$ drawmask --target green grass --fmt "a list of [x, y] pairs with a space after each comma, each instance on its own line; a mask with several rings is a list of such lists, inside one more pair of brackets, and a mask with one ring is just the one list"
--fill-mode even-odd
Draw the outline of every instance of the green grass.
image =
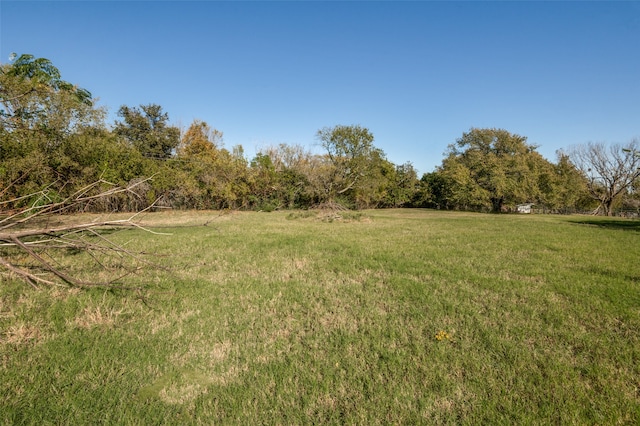
[[638, 222], [575, 216], [488, 215], [418, 210], [382, 210], [325, 218], [299, 212], [241, 213], [219, 216], [213, 212], [152, 214], [146, 221], [171, 237], [131, 231], [109, 236], [164, 256], [157, 259], [174, 271], [160, 276], [153, 272], [137, 277], [149, 290], [145, 293], [54, 288], [39, 290], [5, 279], [0, 290], [0, 424], [587, 424], [637, 424], [640, 420], [640, 228]]

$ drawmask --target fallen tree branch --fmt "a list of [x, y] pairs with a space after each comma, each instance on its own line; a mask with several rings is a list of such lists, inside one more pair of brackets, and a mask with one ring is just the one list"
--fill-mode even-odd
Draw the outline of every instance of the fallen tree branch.
[[[79, 223], [64, 223], [62, 214], [76, 209], [80, 206], [101, 198], [125, 192], [137, 195], [131, 189], [150, 179], [143, 179], [126, 188], [121, 188], [103, 180], [83, 187], [62, 201], [42, 204], [34, 203], [18, 209], [14, 208], [4, 217], [0, 218], [0, 272], [22, 280], [37, 288], [38, 285], [69, 285], [82, 288], [95, 287], [124, 288], [132, 289], [140, 287], [123, 285], [122, 279], [141, 270], [143, 265], [161, 268], [144, 259], [146, 253], [128, 250], [105, 236], [106, 233], [128, 228], [133, 229], [140, 229], [155, 235], [168, 235], [155, 232], [134, 221], [141, 213], [152, 208], [155, 203], [125, 219], [115, 220], [107, 220]], [[108, 279], [85, 278], [92, 269], [87, 265], [74, 265], [66, 255], [83, 252], [89, 256], [89, 263], [108, 273]], [[31, 196], [0, 202], [0, 207], [9, 205], [14, 206], [24, 200], [37, 198], [42, 194], [36, 193]], [[13, 259], [24, 259], [20, 267]], [[54, 217], [57, 223], [51, 223]], [[59, 262], [63, 258], [66, 262]]]

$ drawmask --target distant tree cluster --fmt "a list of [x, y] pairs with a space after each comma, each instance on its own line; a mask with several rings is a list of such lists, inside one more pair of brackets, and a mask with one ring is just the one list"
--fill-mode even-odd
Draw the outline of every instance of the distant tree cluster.
[[351, 208], [416, 207], [501, 212], [515, 210], [518, 204], [529, 203], [550, 212], [566, 212], [592, 210], [611, 215], [615, 208], [638, 208], [638, 178], [640, 163], [637, 140], [625, 147], [613, 147], [610, 152], [600, 145], [587, 145], [559, 154], [555, 164], [545, 160], [525, 138], [502, 129], [471, 129], [449, 147], [440, 166], [420, 178], [411, 163], [396, 165], [389, 161], [383, 151], [374, 145], [374, 135], [366, 128], [355, 124], [321, 128], [316, 135], [324, 152], [316, 155], [297, 145], [280, 145], [265, 148], [248, 160], [241, 146], [225, 149], [222, 132], [197, 119], [185, 130], [172, 125], [160, 105], [120, 106], [116, 123], [107, 126], [105, 110], [97, 107], [90, 92], [61, 79], [60, 71], [48, 60], [23, 54], [10, 63], [0, 65], [0, 187], [3, 210], [63, 199], [93, 182], [103, 181], [124, 187], [135, 187], [135, 191], [121, 192], [84, 208], [112, 211], [136, 211], [154, 205], [182, 209], [237, 209], [270, 210], [335, 205]]

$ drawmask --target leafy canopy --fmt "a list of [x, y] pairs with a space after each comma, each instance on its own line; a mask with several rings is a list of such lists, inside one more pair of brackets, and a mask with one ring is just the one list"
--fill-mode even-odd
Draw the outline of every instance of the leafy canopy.
[[99, 111], [94, 110], [94, 103], [90, 92], [63, 80], [59, 70], [46, 58], [36, 58], [32, 55], [22, 54], [13, 63], [0, 65], [0, 121], [3, 130], [8, 132], [30, 130], [44, 131], [50, 139], [60, 139], [63, 134], [68, 134], [85, 125], [93, 124], [103, 118]]
[[326, 127], [317, 132], [317, 136], [326, 152], [333, 169], [328, 184], [327, 192], [330, 200], [341, 194], [353, 189], [367, 177], [372, 163], [384, 157], [384, 153], [373, 145], [374, 136], [368, 129], [357, 125], [338, 125], [332, 128]]
[[440, 170], [446, 178], [450, 187], [449, 191], [454, 203], [473, 208], [489, 207], [494, 212], [500, 212], [505, 204], [513, 205], [518, 203], [531, 202], [538, 196], [537, 177], [539, 169], [544, 167], [546, 161], [535, 151], [536, 146], [528, 144], [526, 137], [511, 133], [503, 129], [490, 128], [486, 129], [473, 128], [464, 134], [454, 144], [449, 146], [448, 154]]
[[117, 114], [124, 120], [116, 123], [114, 132], [139, 150], [145, 156], [157, 158], [169, 158], [180, 142], [180, 132], [178, 128], [168, 124], [168, 113], [162, 111], [162, 106], [155, 104], [150, 104], [146, 105], [141, 105], [140, 108], [135, 107], [121, 106]]

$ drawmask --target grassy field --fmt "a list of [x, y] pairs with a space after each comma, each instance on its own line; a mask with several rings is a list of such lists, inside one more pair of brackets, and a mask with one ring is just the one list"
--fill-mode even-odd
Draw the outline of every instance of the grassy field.
[[0, 289], [0, 424], [244, 424], [638, 424], [640, 420], [640, 222], [576, 216], [487, 215], [419, 210], [381, 210], [346, 214], [342, 219], [312, 215], [305, 212], [236, 213], [219, 216], [217, 212], [150, 214], [144, 222], [169, 235], [154, 235], [140, 230], [121, 232], [110, 237], [156, 253], [155, 259], [172, 270], [167, 273], [148, 272], [138, 277], [148, 290], [137, 292], [51, 288], [38, 291], [4, 277]]

